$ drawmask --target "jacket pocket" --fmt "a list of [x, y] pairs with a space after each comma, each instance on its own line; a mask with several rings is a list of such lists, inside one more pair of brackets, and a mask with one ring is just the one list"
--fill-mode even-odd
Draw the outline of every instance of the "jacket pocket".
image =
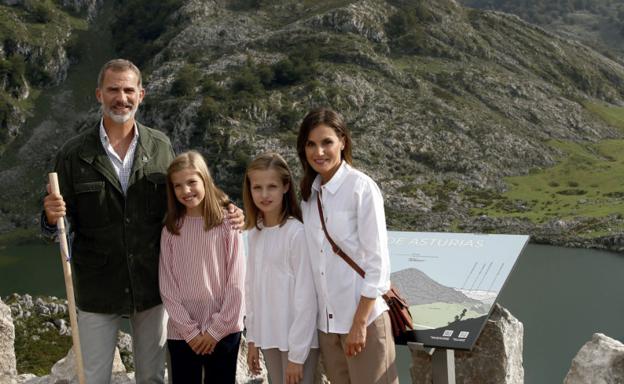
[[166, 182], [166, 174], [159, 172], [146, 173], [147, 182], [146, 205], [148, 215], [151, 220], [163, 221], [167, 207]]
[[108, 203], [106, 197], [106, 187], [104, 181], [90, 181], [86, 182], [80, 182], [74, 183], [73, 187], [75, 195], [75, 211], [74, 216], [77, 218], [78, 226], [82, 228], [97, 228], [108, 225], [110, 219], [108, 209]]

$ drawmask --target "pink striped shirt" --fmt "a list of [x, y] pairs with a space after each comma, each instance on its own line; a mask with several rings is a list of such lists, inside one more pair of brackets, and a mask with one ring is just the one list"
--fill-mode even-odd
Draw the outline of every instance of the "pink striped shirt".
[[189, 341], [201, 333], [207, 332], [218, 341], [229, 334], [243, 330], [244, 299], [243, 295], [245, 275], [244, 248], [241, 235], [226, 221], [206, 232], [203, 227], [203, 217], [185, 216], [179, 236], [173, 235], [166, 228], [162, 229], [159, 274], [160, 290], [162, 299], [169, 316], [167, 330], [169, 339]]

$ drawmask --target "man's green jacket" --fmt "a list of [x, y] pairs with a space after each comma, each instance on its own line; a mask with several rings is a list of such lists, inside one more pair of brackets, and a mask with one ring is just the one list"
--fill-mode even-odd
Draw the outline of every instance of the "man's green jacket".
[[148, 309], [161, 303], [158, 281], [160, 235], [166, 208], [166, 170], [174, 155], [170, 142], [165, 134], [137, 123], [139, 135], [126, 195], [122, 191], [118, 177], [101, 143], [98, 126], [71, 139], [64, 145], [57, 156], [55, 169], [58, 174], [60, 189], [67, 206], [67, 215], [73, 235], [71, 256], [77, 305], [81, 310], [98, 313], [127, 314]]

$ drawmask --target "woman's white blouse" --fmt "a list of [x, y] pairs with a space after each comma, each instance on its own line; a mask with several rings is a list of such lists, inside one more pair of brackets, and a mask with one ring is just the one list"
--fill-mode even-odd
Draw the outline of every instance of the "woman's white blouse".
[[[307, 241], [319, 306], [317, 329], [327, 333], [348, 334], [361, 296], [377, 299], [366, 324], [371, 323], [388, 308], [381, 296], [390, 289], [390, 266], [384, 208], [381, 192], [375, 182], [368, 176], [353, 168], [343, 161], [339, 169], [326, 184], [321, 185], [319, 175], [314, 181], [310, 198], [301, 203]], [[321, 226], [317, 204], [317, 193], [320, 193], [327, 230], [335, 243], [365, 271], [364, 280], [339, 256], [333, 252]]]
[[295, 363], [304, 364], [311, 347], [318, 348], [316, 327], [317, 307], [316, 296], [304, 232], [303, 224], [292, 217], [282, 226], [254, 228], [248, 231], [248, 242], [249, 248], [247, 264], [246, 289], [246, 314], [247, 340], [262, 349], [277, 348], [281, 351], [288, 351], [288, 359]]

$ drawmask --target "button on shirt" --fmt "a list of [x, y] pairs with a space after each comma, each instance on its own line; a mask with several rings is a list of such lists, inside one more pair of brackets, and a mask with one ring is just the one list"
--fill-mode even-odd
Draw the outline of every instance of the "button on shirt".
[[132, 168], [135, 150], [138, 142], [139, 133], [136, 124], [134, 126], [134, 136], [123, 160], [119, 156], [115, 151], [111, 145], [103, 124], [103, 118], [100, 123], [100, 128], [99, 133], [102, 144], [108, 156], [119, 179], [124, 194], [126, 194], [128, 186], [128, 183]]
[[[366, 324], [368, 325], [389, 308], [381, 296], [390, 289], [390, 267], [386, 226], [382, 195], [377, 185], [371, 178], [343, 162], [338, 170], [326, 184], [321, 185], [320, 175], [315, 179], [309, 201], [302, 201], [303, 217], [319, 305], [318, 329], [327, 333], [348, 334], [361, 296], [377, 299]], [[321, 226], [316, 198], [320, 192], [327, 230], [335, 243], [365, 271], [364, 280], [339, 256], [333, 252]]]

